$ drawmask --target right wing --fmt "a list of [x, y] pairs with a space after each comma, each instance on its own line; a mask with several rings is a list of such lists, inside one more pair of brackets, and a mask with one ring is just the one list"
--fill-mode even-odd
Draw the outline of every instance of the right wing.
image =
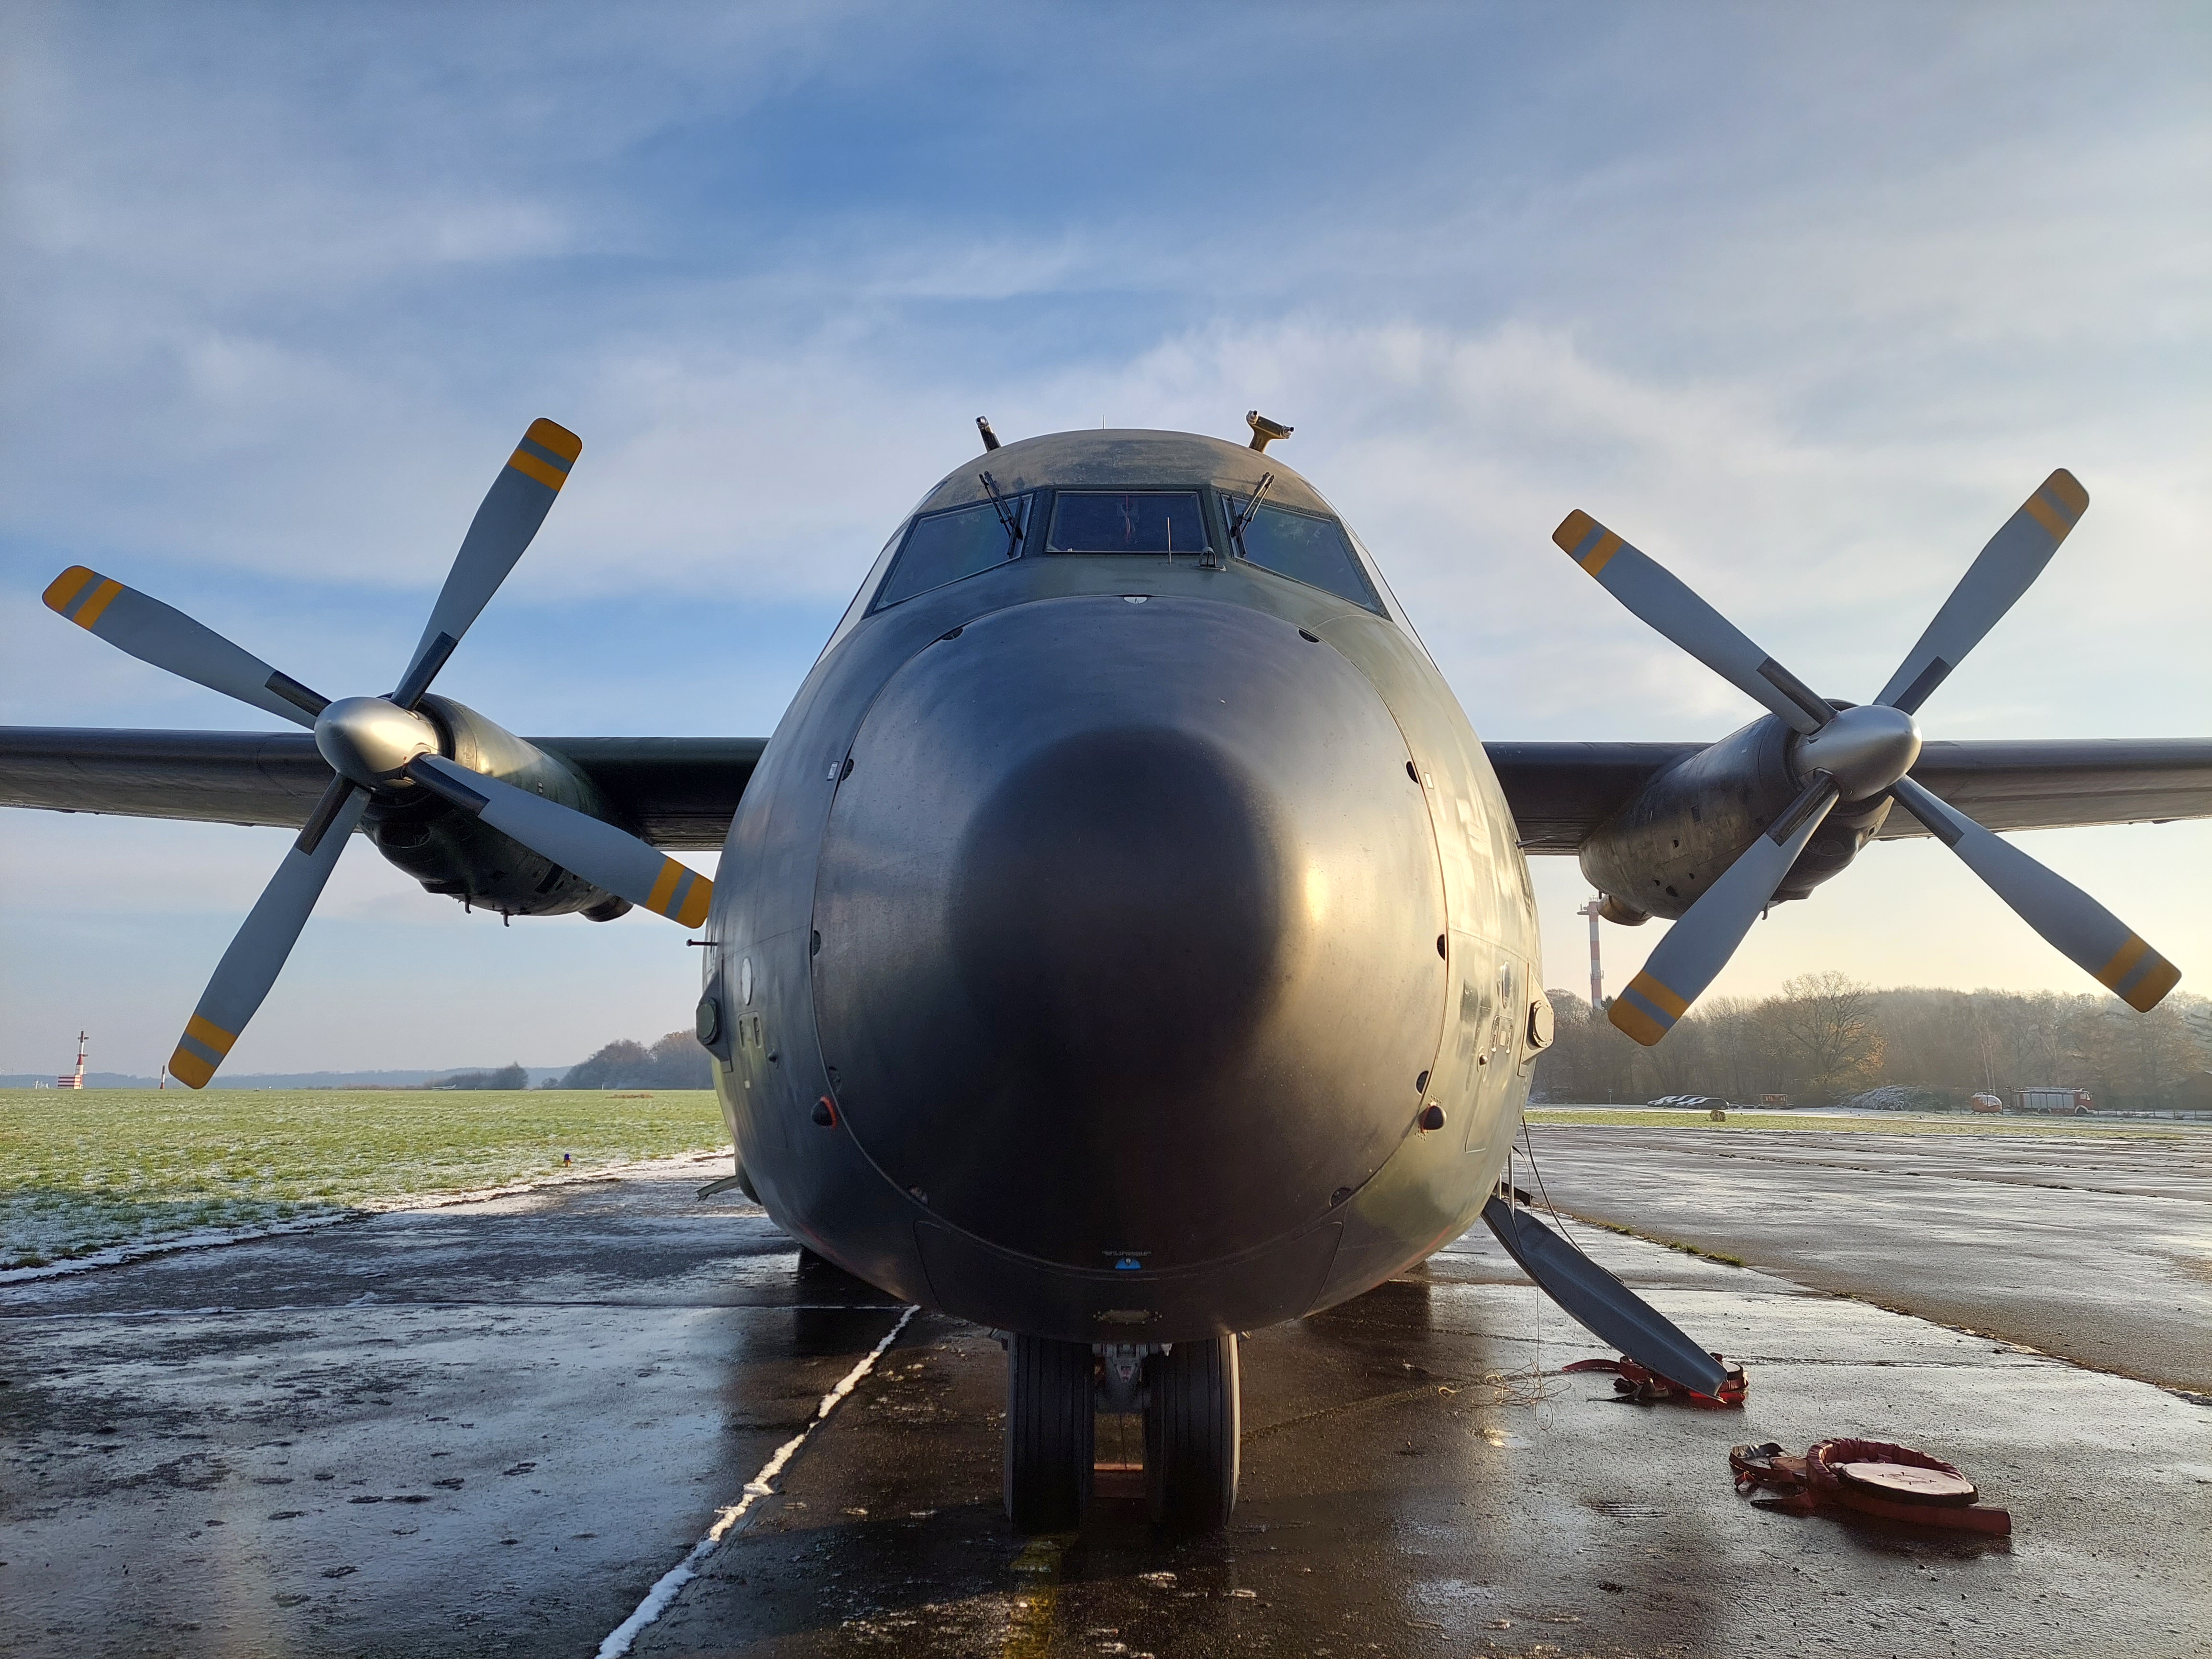
[[[1992, 831], [2212, 817], [2212, 742], [2196, 738], [1929, 741], [1911, 770], [1911, 778]], [[1519, 828], [1522, 848], [1529, 854], [1568, 854], [1650, 779], [1707, 745], [1697, 743], [1494, 742], [1485, 744]], [[1918, 837], [1930, 833], [1900, 805], [1892, 811], [1879, 839]]]

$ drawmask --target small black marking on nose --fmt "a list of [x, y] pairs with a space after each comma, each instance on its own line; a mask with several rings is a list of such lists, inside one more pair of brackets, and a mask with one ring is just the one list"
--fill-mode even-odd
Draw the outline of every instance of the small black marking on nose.
[[854, 760], [849, 756], [844, 760], [840, 775], [841, 778], [849, 778], [854, 769]]
[[[1447, 957], [1447, 944], [1446, 936], [1439, 934], [1436, 942], [1437, 953], [1442, 959]], [[817, 947], [818, 950], [818, 935], [817, 935]]]
[[1353, 1190], [1351, 1187], [1344, 1186], [1334, 1190], [1330, 1199], [1330, 1207], [1334, 1208], [1341, 1205], [1348, 1200]]
[[1406, 764], [1406, 769], [1408, 777], [1418, 784], [1419, 781], [1419, 775], [1415, 763], [1409, 758]]
[[940, 635], [940, 641], [947, 641], [958, 638], [964, 631], [964, 624], [955, 627]]
[[822, 945], [821, 935], [818, 930], [811, 930], [811, 954], [818, 955]]
[[1321, 642], [1318, 635], [1309, 630], [1302, 628], [1298, 630], [1302, 638], [1310, 642], [1317, 643]]
[[816, 1125], [825, 1127], [835, 1127], [837, 1121], [837, 1115], [834, 1105], [830, 1097], [826, 1094], [818, 1099], [811, 1110], [811, 1120]]
[[1442, 1106], [1432, 1103], [1425, 1107], [1419, 1115], [1418, 1121], [1422, 1133], [1432, 1133], [1442, 1128], [1446, 1121], [1446, 1115]]
[[1419, 1073], [1416, 1082], [1416, 1093], [1425, 1092], [1431, 1074], [1426, 1069]]

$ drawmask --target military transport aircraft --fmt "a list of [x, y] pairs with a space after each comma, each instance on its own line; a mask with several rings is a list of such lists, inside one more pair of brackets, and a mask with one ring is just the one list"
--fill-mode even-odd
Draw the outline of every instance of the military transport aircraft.
[[[550, 421], [533, 423], [494, 483], [393, 691], [331, 699], [150, 597], [80, 567], [55, 580], [46, 604], [117, 647], [307, 730], [272, 734], [18, 729], [0, 732], [0, 805], [280, 826], [300, 832], [186, 1024], [169, 1069], [205, 1086], [268, 992], [340, 855], [356, 833], [430, 890], [508, 915], [613, 917], [638, 904], [705, 934], [698, 1020], [746, 1189], [804, 1245], [871, 1284], [1007, 1335], [1006, 1503], [1022, 1530], [1072, 1526], [1088, 1497], [1095, 1410], [1142, 1411], [1152, 1512], [1181, 1524], [1218, 1524], [1235, 1501], [1240, 1332], [1341, 1303], [1422, 1260], [1483, 1217], [1537, 1280], [1595, 1332], [1663, 1375], [1712, 1393], [1722, 1372], [1700, 1347], [1526, 1213], [1500, 1181], [1538, 1053], [1552, 1040], [1527, 855], [1576, 854], [1617, 922], [1677, 919], [1609, 1016], [1639, 1042], [1659, 1042], [1771, 901], [1804, 897], [1878, 838], [1935, 835], [2055, 946], [2138, 1010], [2154, 1006], [2179, 973], [2098, 903], [1991, 831], [2212, 815], [2212, 742], [1923, 742], [1917, 711], [2041, 570], [2087, 506], [2071, 475], [2054, 472], [1998, 532], [1875, 700], [1859, 707], [1819, 696], [1656, 563], [1579, 512], [1554, 539], [1629, 609], [1771, 711], [1718, 743], [1481, 744], [1365, 549], [1313, 487], [1265, 451], [1288, 429], [1253, 414], [1249, 445], [1170, 432], [1086, 430], [986, 447], [932, 489], [886, 545], [770, 739], [520, 738], [429, 688], [568, 481], [581, 442]], [[660, 850], [720, 848], [717, 883]]]

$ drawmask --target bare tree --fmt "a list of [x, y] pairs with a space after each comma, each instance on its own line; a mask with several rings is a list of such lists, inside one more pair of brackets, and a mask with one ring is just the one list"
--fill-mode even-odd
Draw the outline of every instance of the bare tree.
[[1782, 996], [1771, 1003], [1772, 1026], [1802, 1064], [1807, 1092], [1827, 1099], [1867, 1086], [1879, 1068], [1886, 1044], [1870, 1020], [1873, 988], [1834, 969], [1797, 976], [1784, 982]]

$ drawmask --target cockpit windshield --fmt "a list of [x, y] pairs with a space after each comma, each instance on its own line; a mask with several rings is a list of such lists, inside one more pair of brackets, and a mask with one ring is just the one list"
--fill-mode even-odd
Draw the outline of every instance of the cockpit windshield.
[[1255, 565], [1329, 592], [1378, 614], [1387, 614], [1338, 522], [1328, 517], [1261, 503], [1254, 510], [1247, 499], [1224, 496], [1237, 556]]
[[1055, 553], [1164, 555], [1200, 554], [1207, 550], [1208, 538], [1198, 492], [1079, 492], [1063, 490], [1058, 494], [1046, 550]]
[[878, 610], [1003, 563], [1018, 554], [1031, 497], [1022, 496], [921, 516], [914, 521], [876, 602]]

